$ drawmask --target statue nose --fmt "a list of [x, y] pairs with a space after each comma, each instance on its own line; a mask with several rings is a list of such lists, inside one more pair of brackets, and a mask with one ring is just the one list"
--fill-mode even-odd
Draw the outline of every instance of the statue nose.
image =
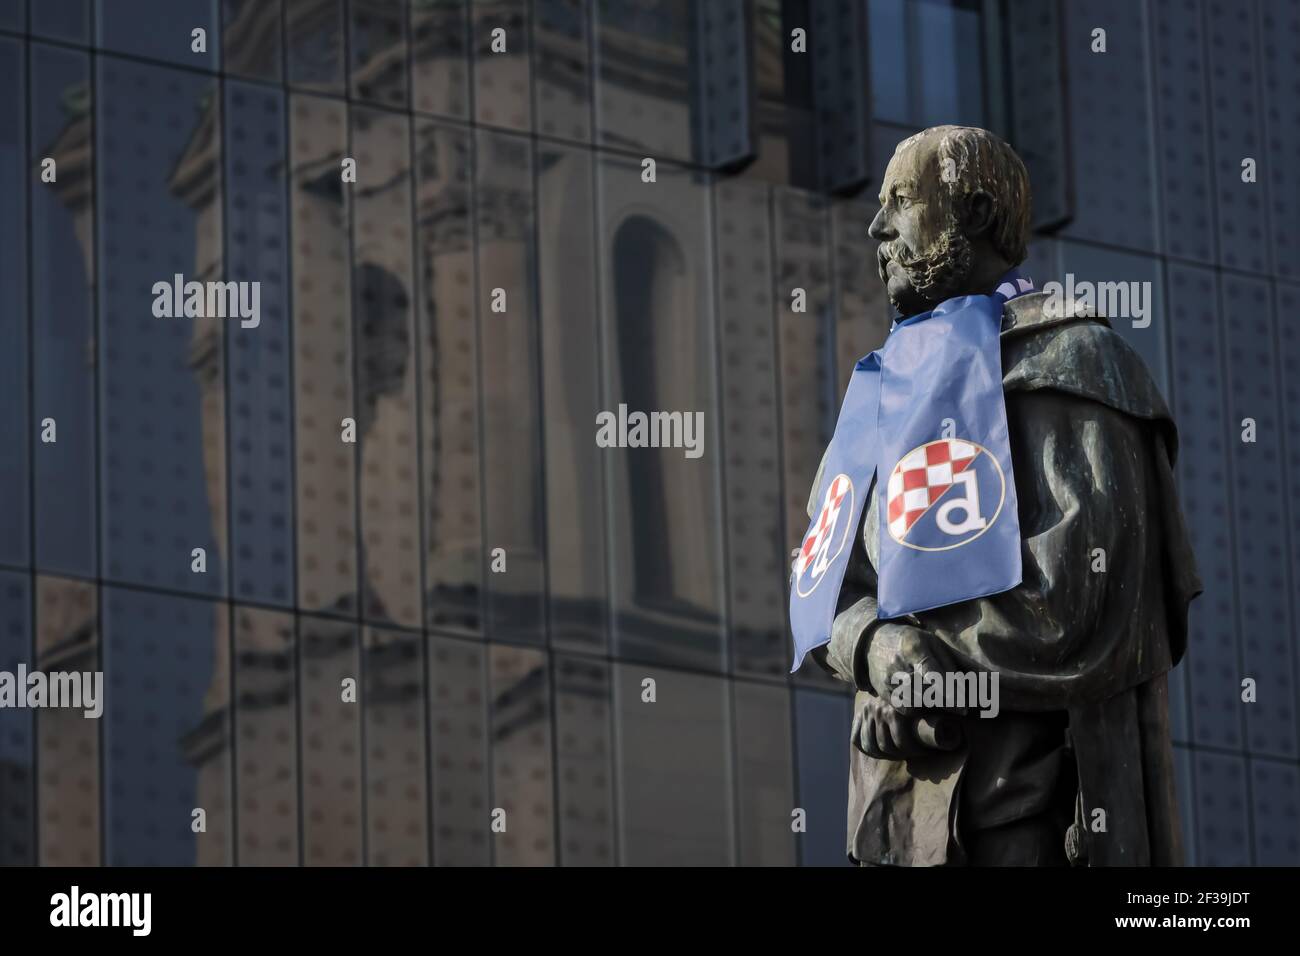
[[885, 210], [882, 208], [873, 219], [869, 226], [868, 231], [869, 236], [879, 241], [887, 241], [896, 238], [897, 234], [888, 225]]

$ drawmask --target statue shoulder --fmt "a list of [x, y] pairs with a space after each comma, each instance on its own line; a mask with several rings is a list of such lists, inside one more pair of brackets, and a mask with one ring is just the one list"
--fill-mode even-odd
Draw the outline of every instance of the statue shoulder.
[[1172, 423], [1172, 417], [1156, 381], [1140, 355], [1104, 318], [1088, 310], [1043, 309], [1049, 297], [1041, 292], [1008, 301], [1004, 315], [1002, 338], [1004, 391], [1011, 392], [1050, 389], [1099, 402], [1134, 417]]

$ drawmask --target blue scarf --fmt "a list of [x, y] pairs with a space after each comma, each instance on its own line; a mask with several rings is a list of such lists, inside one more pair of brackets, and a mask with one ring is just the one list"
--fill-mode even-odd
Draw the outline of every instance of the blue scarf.
[[862, 358], [855, 366], [825, 460], [815, 513], [795, 562], [790, 594], [790, 619], [795, 642], [794, 672], [810, 651], [829, 642], [841, 586], [873, 476], [881, 482], [877, 617], [884, 620], [1006, 591], [1021, 583], [1020, 533], [1003, 394], [999, 336], [1004, 302], [1034, 289], [1032, 283], [1013, 269], [990, 295], [961, 296], [944, 301], [933, 310], [895, 322], [883, 347]]

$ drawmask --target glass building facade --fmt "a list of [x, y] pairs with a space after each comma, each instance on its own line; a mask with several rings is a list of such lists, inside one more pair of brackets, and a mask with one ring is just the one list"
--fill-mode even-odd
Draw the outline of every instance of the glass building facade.
[[[1181, 425], [1180, 489], [1207, 590], [1193, 605], [1189, 655], [1173, 675], [1175, 747], [1189, 863], [1300, 864], [1296, 630], [1300, 511], [1287, 494], [1300, 467], [1300, 178], [1300, 3], [1283, 0], [718, 0], [0, 0], [0, 669], [104, 671], [104, 717], [65, 710], [0, 709], [0, 863], [83, 865], [843, 865], [851, 696], [810, 666], [790, 677], [785, 603], [789, 555], [807, 525], [803, 507], [854, 360], [881, 342], [889, 317], [867, 233], [883, 168], [897, 142], [924, 126], [953, 122], [996, 129], [1027, 158], [1036, 191], [1031, 276], [1153, 283], [1151, 324], [1116, 323], [1150, 365]], [[703, 450], [597, 447], [596, 415], [619, 407], [703, 414]], [[153, 286], [181, 280], [259, 282], [260, 321], [155, 316]], [[1257, 702], [1241, 702], [1244, 677], [1257, 682]]]

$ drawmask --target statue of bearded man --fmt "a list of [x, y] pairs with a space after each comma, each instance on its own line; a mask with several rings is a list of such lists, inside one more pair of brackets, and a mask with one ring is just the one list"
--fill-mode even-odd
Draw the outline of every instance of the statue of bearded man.
[[[967, 519], [927, 531], [980, 529], [942, 559], [961, 576], [983, 573], [974, 541], [1007, 566], [1007, 579], [954, 602], [944, 575], [905, 573], [943, 550], [913, 543], [936, 506], [958, 493], [957, 465], [945, 463], [939, 485], [903, 488], [904, 460], [891, 476], [892, 458], [863, 471], [860, 487], [869, 488], [854, 522], [838, 592], [828, 585], [826, 624], [811, 657], [857, 689], [851, 739], [848, 853], [861, 865], [1177, 865], [1182, 857], [1168, 719], [1167, 673], [1184, 654], [1189, 602], [1202, 590], [1172, 481], [1178, 434], [1166, 404], [1142, 360], [1102, 316], [1037, 291], [1014, 270], [1026, 257], [1030, 204], [1028, 172], [1011, 147], [982, 129], [943, 125], [900, 142], [886, 172], [870, 234], [879, 241], [879, 273], [900, 316], [889, 338], [911, 333], [912, 321], [945, 314], [962, 331], [959, 306], [984, 303], [989, 317], [990, 421], [1006, 423], [1000, 441], [1007, 449], [1009, 514], [969, 502]], [[886, 411], [895, 356], [885, 343], [879, 415], [842, 416], [809, 498], [810, 534], [792, 575], [792, 611], [831, 563], [834, 525], [851, 499], [850, 469], [832, 481], [831, 455], [852, 457], [857, 440], [887, 442]], [[910, 401], [972, 384], [981, 368], [966, 361], [940, 366], [926, 378], [904, 383]], [[895, 693], [908, 680], [951, 689], [951, 676], [977, 678], [997, 693], [994, 703]], [[888, 590], [909, 593], [906, 613], [880, 583], [894, 561]], [[1000, 520], [1006, 544], [988, 544]]]

